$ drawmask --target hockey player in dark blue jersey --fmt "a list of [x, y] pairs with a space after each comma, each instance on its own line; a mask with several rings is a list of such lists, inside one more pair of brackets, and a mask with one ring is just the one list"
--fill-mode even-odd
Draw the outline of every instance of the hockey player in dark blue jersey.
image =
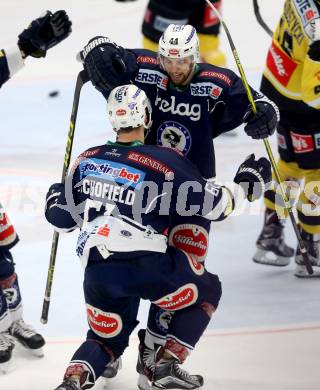
[[[199, 62], [199, 42], [195, 29], [189, 25], [170, 25], [165, 31], [160, 39], [158, 53], [140, 49], [125, 49], [112, 42], [109, 38], [99, 37], [92, 39], [82, 51], [81, 56], [90, 79], [95, 87], [107, 97], [112, 87], [128, 82], [133, 82], [146, 92], [151, 101], [153, 112], [153, 121], [152, 128], [146, 139], [146, 143], [166, 146], [181, 152], [196, 165], [203, 177], [209, 181], [216, 177], [213, 139], [223, 133], [233, 129], [245, 122], [245, 132], [254, 139], [266, 138], [274, 132], [279, 119], [278, 108], [262, 94], [252, 90], [257, 105], [257, 114], [253, 115], [242, 81], [235, 73], [230, 70]], [[171, 219], [169, 230], [169, 244], [180, 248], [197, 257], [198, 261], [203, 262], [207, 253], [210, 221], [200, 216], [191, 216], [182, 220], [178, 214]], [[152, 306], [150, 312], [149, 321], [153, 317], [154, 322], [160, 324], [160, 319], [167, 314]], [[164, 327], [160, 328], [152, 335], [147, 332], [146, 336], [159, 343], [164, 336]], [[148, 330], [152, 325], [148, 322]]]
[[[0, 203], [0, 371], [7, 371], [8, 366], [16, 340], [33, 352], [38, 356], [43, 356], [42, 348], [45, 343], [44, 338], [23, 321], [22, 317], [23, 311], [22, 300], [17, 276], [15, 272], [15, 267], [10, 248], [14, 247], [19, 240], [18, 236], [5, 211]], [[71, 30], [71, 23], [65, 11], [61, 10], [54, 13], [47, 11], [45, 15], [32, 21], [30, 25], [19, 35], [17, 47], [0, 51], [0, 87], [20, 69], [23, 67], [25, 58], [29, 56], [38, 57], [44, 57], [47, 50], [60, 42], [70, 34]]]
[[[215, 177], [215, 159], [213, 141], [219, 134], [229, 131], [246, 121], [245, 132], [254, 139], [266, 138], [273, 133], [279, 118], [277, 107], [260, 93], [253, 91], [258, 113], [254, 116], [245, 90], [239, 77], [230, 70], [216, 67], [208, 64], [198, 63], [199, 53], [199, 45], [196, 31], [192, 26], [170, 25], [163, 34], [159, 43], [159, 53], [140, 49], [124, 49], [103, 36], [92, 39], [80, 54], [90, 79], [97, 89], [107, 97], [112, 87], [131, 81], [145, 91], [151, 102], [153, 111], [153, 126], [146, 140], [146, 144], [156, 144], [170, 147], [179, 151], [195, 164], [205, 179], [210, 180]], [[207, 242], [209, 225], [199, 219], [196, 224], [193, 219], [191, 224], [199, 226], [200, 237]], [[190, 250], [199, 256], [200, 261], [204, 259], [207, 250], [190, 246]], [[188, 233], [196, 240], [191, 229]], [[176, 241], [173, 236], [172, 241]]]
[[240, 78], [231, 70], [214, 66], [209, 64], [199, 63], [199, 43], [195, 29], [191, 26], [170, 25], [163, 34], [160, 40], [158, 53], [142, 49], [124, 49], [112, 42], [109, 38], [99, 37], [92, 39], [80, 54], [93, 85], [107, 97], [111, 88], [131, 81], [145, 91], [151, 102], [153, 111], [153, 126], [146, 140], [146, 144], [159, 144], [179, 150], [198, 167], [203, 177], [208, 178], [215, 177], [214, 150], [212, 140], [222, 133], [234, 129], [246, 121], [245, 132], [254, 139], [269, 137], [274, 132], [279, 116], [277, 107], [260, 93], [252, 90], [257, 106], [257, 114], [253, 115], [244, 87]]
[[[90, 41], [82, 52], [82, 58], [86, 69], [93, 84], [107, 97], [111, 87], [125, 82], [132, 81], [146, 92], [151, 101], [153, 112], [153, 125], [145, 143], [164, 145], [180, 151], [197, 166], [203, 177], [209, 180], [215, 177], [215, 163], [214, 148], [212, 140], [221, 134], [235, 128], [246, 121], [245, 131], [248, 135], [256, 139], [267, 137], [274, 132], [278, 118], [277, 107], [258, 92], [253, 91], [257, 106], [258, 113], [254, 116], [240, 78], [230, 70], [196, 62], [199, 58], [199, 43], [195, 29], [191, 25], [184, 26], [170, 25], [163, 34], [159, 42], [159, 50], [158, 54], [151, 51], [138, 49], [126, 50], [118, 46], [107, 38], [99, 37]], [[206, 251], [197, 250], [199, 260], [203, 260]], [[206, 237], [205, 230], [201, 229], [201, 237]]]
[[[151, 107], [144, 91], [133, 85], [123, 85], [112, 91], [108, 100], [108, 111], [113, 127], [117, 132], [117, 141], [93, 147], [82, 153], [77, 159], [64, 185], [58, 183], [51, 186], [47, 195], [45, 216], [60, 231], [69, 231], [80, 228], [77, 246], [77, 253], [85, 266], [84, 289], [89, 330], [85, 341], [74, 354], [66, 371], [63, 382], [56, 390], [82, 390], [91, 388], [98, 377], [102, 375], [107, 365], [121, 356], [128, 344], [129, 336], [138, 323], [136, 319], [140, 298], [148, 299], [161, 308], [175, 314], [170, 324], [164, 346], [154, 351], [142, 345], [137, 370], [142, 370], [154, 388], [197, 389], [203, 385], [203, 378], [199, 375], [191, 375], [179, 367], [194, 348], [217, 308], [221, 294], [221, 287], [218, 277], [208, 272], [203, 265], [188, 253], [167, 245], [166, 231], [172, 214], [187, 215], [198, 213], [208, 220], [224, 220], [249, 193], [255, 198], [262, 196], [265, 183], [271, 180], [270, 162], [263, 158], [257, 161], [251, 156], [240, 167], [236, 175], [233, 190], [206, 181], [194, 165], [176, 151], [158, 146], [144, 145], [145, 132], [150, 123]], [[144, 365], [148, 354], [152, 365]]]

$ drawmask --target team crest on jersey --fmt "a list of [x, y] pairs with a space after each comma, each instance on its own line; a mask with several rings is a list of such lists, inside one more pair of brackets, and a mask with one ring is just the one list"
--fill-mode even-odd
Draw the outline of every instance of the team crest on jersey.
[[17, 308], [21, 301], [21, 298], [18, 285], [17, 282], [16, 278], [14, 282], [10, 287], [2, 289], [5, 296], [9, 309], [12, 309], [10, 310]]
[[174, 313], [164, 310], [163, 311], [162, 309], [158, 311], [156, 317], [156, 323], [158, 328], [163, 332], [167, 332], [168, 330], [168, 326], [172, 318], [173, 314]]
[[174, 149], [179, 151], [185, 155], [187, 155], [190, 150], [192, 141], [191, 142], [191, 137], [188, 129], [184, 126], [179, 123], [171, 121], [167, 121], [160, 126], [157, 131], [157, 144]]

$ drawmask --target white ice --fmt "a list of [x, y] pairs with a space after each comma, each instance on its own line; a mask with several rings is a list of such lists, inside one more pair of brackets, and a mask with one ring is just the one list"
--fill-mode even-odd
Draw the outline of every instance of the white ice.
[[[1, 0], [1, 47], [6, 48], [15, 42], [18, 34], [30, 21], [47, 9], [66, 9], [73, 22], [73, 33], [65, 42], [50, 51], [44, 60], [27, 59], [25, 68], [1, 89], [0, 100], [1, 136], [0, 199], [7, 209], [22, 240], [13, 251], [23, 295], [26, 321], [34, 325], [46, 338], [45, 358], [30, 358], [25, 351], [17, 347], [12, 360], [12, 371], [0, 377], [0, 390], [37, 390], [54, 389], [60, 382], [68, 361], [85, 336], [87, 328], [82, 290], [82, 271], [75, 254], [76, 234], [60, 237], [48, 324], [43, 326], [39, 322], [46, 279], [52, 235], [52, 230], [43, 217], [44, 197], [49, 185], [60, 180], [76, 75], [82, 66], [75, 60], [76, 53], [94, 35], [106, 35], [126, 47], [141, 47], [140, 25], [147, 0], [140, 0], [130, 3], [118, 3], [112, 0], [28, 0]], [[223, 284], [223, 296], [218, 310], [214, 316], [207, 332], [186, 364], [187, 368], [205, 376], [205, 390], [319, 390], [320, 319], [319, 280], [299, 280], [293, 276], [294, 264], [281, 269], [254, 264], [251, 260], [255, 241], [261, 227], [263, 206], [261, 202], [247, 207], [242, 214], [213, 226], [209, 256], [207, 263], [209, 269], [219, 274]], [[224, 15], [250, 83], [257, 88], [270, 39], [256, 22], [250, 0], [224, 0]], [[83, 89], [81, 98], [73, 152], [74, 156], [88, 147], [102, 143], [113, 136], [106, 118], [104, 100], [89, 83]], [[266, 156], [262, 142], [249, 140], [239, 128], [236, 137], [222, 137], [216, 141], [217, 172], [220, 180], [231, 180], [240, 162], [251, 152]], [[134, 334], [124, 357], [124, 367], [117, 378], [110, 382], [108, 389], [122, 390], [137, 389], [135, 368], [137, 349], [137, 338]], [[281, 12], [283, 0], [261, 1], [261, 13], [273, 28]], [[222, 33], [222, 47], [227, 52], [229, 67], [236, 69], [226, 38]], [[148, 305], [143, 301], [139, 316], [141, 326], [145, 325]], [[286, 229], [289, 243], [296, 246], [292, 228], [289, 224]], [[53, 91], [59, 91], [57, 98], [49, 98], [48, 94]], [[276, 146], [274, 138], [271, 144], [276, 154]], [[94, 389], [102, 389], [102, 384], [98, 382]]]

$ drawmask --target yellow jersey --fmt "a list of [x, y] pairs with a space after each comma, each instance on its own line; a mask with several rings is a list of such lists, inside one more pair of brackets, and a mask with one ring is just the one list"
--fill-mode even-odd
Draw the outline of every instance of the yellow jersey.
[[320, 128], [320, 83], [320, 62], [312, 60], [308, 54], [309, 46], [313, 43], [315, 20], [320, 18], [320, 6], [313, 0], [286, 0], [284, 6], [284, 10], [273, 36], [273, 40], [268, 52], [261, 88], [262, 92], [277, 103], [281, 111], [284, 111], [285, 117], [290, 114], [296, 116], [307, 114], [311, 123], [318, 122]]

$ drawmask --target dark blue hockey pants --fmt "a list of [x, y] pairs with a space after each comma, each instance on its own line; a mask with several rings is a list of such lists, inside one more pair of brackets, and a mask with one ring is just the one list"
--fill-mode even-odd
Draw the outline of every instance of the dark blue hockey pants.
[[140, 298], [148, 300], [167, 310], [175, 311], [175, 315], [169, 325], [168, 333], [187, 346], [193, 347], [197, 342], [210, 321], [210, 317], [201, 306], [208, 304], [217, 308], [221, 295], [221, 285], [217, 276], [206, 271], [202, 265], [195, 263], [181, 251], [170, 246], [165, 254], [158, 253], [137, 257], [128, 254], [129, 259], [117, 258], [113, 255], [103, 262], [89, 262], [85, 272], [84, 291], [87, 308], [88, 321], [90, 328], [87, 335], [87, 341], [83, 343], [73, 356], [72, 361], [86, 361], [92, 368], [96, 377], [100, 376], [112, 357], [120, 357], [128, 344], [129, 336], [138, 323], [136, 319]]

